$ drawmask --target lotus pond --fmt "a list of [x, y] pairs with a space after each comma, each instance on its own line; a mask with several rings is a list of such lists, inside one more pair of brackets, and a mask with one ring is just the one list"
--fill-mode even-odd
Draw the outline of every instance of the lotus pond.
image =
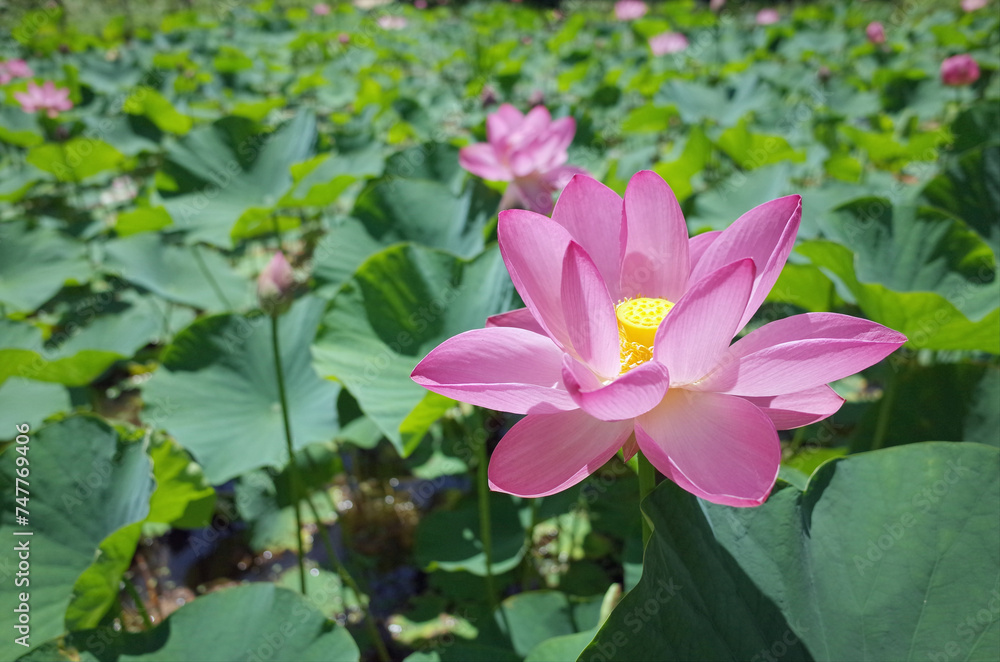
[[1000, 6], [995, 2], [635, 2], [283, 2], [11, 3], [0, 14], [0, 660], [386, 660], [430, 661], [791, 660], [996, 660], [1000, 655], [1000, 64]]

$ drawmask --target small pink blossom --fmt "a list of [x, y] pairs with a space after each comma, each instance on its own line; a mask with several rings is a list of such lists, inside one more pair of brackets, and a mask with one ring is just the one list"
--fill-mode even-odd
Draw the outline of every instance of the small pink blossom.
[[649, 38], [649, 45], [652, 51], [655, 56], [680, 52], [684, 50], [688, 47], [689, 43], [686, 37], [682, 33], [666, 32]]
[[879, 21], [875, 21], [868, 24], [865, 31], [868, 39], [871, 43], [877, 45], [884, 44], [886, 41], [886, 34], [883, 26]]
[[346, 33], [338, 33], [338, 42], [342, 45], [346, 45], [350, 43], [350, 35]]
[[46, 81], [43, 86], [39, 86], [32, 82], [28, 83], [27, 91], [15, 93], [14, 96], [25, 112], [34, 112], [44, 109], [50, 118], [56, 118], [59, 112], [71, 109], [73, 104], [68, 97], [70, 92], [69, 88], [57, 88], [52, 81]]
[[966, 12], [972, 12], [984, 8], [989, 4], [989, 0], [962, 0], [961, 5], [962, 9]]
[[712, 12], [718, 13], [726, 4], [726, 0], [710, 0], [709, 7]]
[[760, 26], [765, 26], [777, 23], [781, 18], [779, 13], [776, 9], [770, 8], [766, 8], [759, 11], [756, 15], [756, 24]]
[[614, 4], [614, 12], [617, 19], [621, 21], [628, 21], [635, 20], [644, 16], [648, 11], [648, 6], [641, 0], [620, 0]]
[[970, 85], [980, 78], [980, 69], [977, 61], [967, 54], [960, 54], [948, 58], [943, 61], [941, 67], [941, 77], [944, 84], [951, 86], [963, 86]]
[[844, 401], [827, 385], [881, 361], [907, 340], [902, 334], [870, 321], [833, 313], [807, 313], [770, 322], [732, 343], [733, 338], [755, 314], [777, 279], [794, 244], [801, 217], [801, 198], [797, 195], [776, 199], [746, 212], [725, 230], [690, 237], [680, 206], [669, 186], [655, 172], [637, 173], [628, 184], [623, 198], [590, 177], [574, 176], [561, 195], [551, 218], [521, 209], [500, 212], [498, 234], [501, 255], [526, 308], [491, 317], [485, 327], [454, 336], [430, 352], [415, 368], [411, 378], [431, 391], [478, 406], [525, 415], [502, 437], [489, 462], [490, 488], [523, 497], [541, 497], [567, 489], [595, 471], [622, 449], [627, 460], [639, 449], [660, 472], [691, 493], [715, 503], [744, 507], [762, 504], [774, 486], [782, 456], [777, 430], [805, 426], [834, 414]]
[[257, 290], [258, 300], [261, 308], [270, 313], [279, 313], [285, 311], [290, 304], [295, 284], [292, 268], [282, 252], [278, 250], [260, 273], [257, 282]]
[[6, 61], [0, 61], [0, 85], [4, 85], [17, 78], [28, 78], [33, 76], [33, 72], [28, 64], [22, 59], [14, 59]]
[[331, 14], [331, 9], [329, 5], [325, 3], [316, 3], [312, 8], [313, 14], [317, 16], [325, 16]]
[[386, 30], [403, 30], [407, 25], [407, 21], [405, 17], [395, 15], [385, 14], [378, 17], [377, 24], [382, 28]]
[[525, 115], [509, 104], [504, 104], [488, 117], [486, 123], [488, 142], [466, 146], [459, 152], [459, 161], [462, 167], [473, 174], [488, 180], [510, 182], [505, 198], [508, 203], [519, 201], [530, 209], [542, 213], [549, 213], [552, 208], [552, 193], [562, 189], [573, 175], [584, 172], [578, 168], [564, 165], [568, 159], [567, 150], [575, 134], [575, 120], [570, 117], [552, 120], [549, 111], [540, 104]]
[[428, 6], [427, 0], [414, 0], [414, 7], [419, 10], [425, 10]]

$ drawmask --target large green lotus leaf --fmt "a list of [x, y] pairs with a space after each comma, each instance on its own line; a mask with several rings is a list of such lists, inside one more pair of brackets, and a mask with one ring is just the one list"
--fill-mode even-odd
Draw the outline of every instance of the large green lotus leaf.
[[790, 182], [790, 165], [787, 161], [758, 168], [746, 174], [738, 172], [715, 187], [695, 197], [695, 215], [689, 219], [689, 227], [693, 230], [707, 229], [721, 230], [727, 227], [744, 213], [759, 205], [792, 192], [793, 188]]
[[32, 312], [51, 298], [68, 282], [82, 282], [90, 276], [90, 268], [85, 258], [85, 245], [66, 237], [57, 231], [42, 227], [30, 228], [26, 222], [0, 222], [0, 304], [6, 308], [6, 312], [25, 311]]
[[37, 182], [47, 179], [45, 173], [32, 165], [24, 163], [23, 164], [11, 165], [0, 170], [0, 201], [9, 202], [17, 202], [24, 198]]
[[77, 183], [95, 175], [122, 167], [125, 163], [126, 157], [111, 145], [101, 140], [82, 136], [71, 138], [65, 142], [40, 144], [31, 148], [25, 157], [28, 162], [42, 170], [55, 175], [59, 181]]
[[[811, 478], [805, 491], [787, 487], [772, 495], [762, 507], [745, 510], [702, 504], [719, 541], [767, 596], [783, 611], [794, 631], [817, 660], [996, 660], [1000, 653], [1000, 619], [981, 617], [996, 604], [996, 589], [1000, 579], [1000, 450], [979, 444], [930, 442], [907, 445], [838, 459], [821, 466]], [[651, 502], [663, 499], [659, 489]]]
[[484, 229], [495, 218], [500, 196], [477, 180], [467, 180], [458, 166], [456, 150], [449, 145], [429, 144], [398, 153], [388, 160], [384, 176], [369, 183], [358, 197], [352, 215], [363, 223], [368, 233], [385, 245], [400, 241], [409, 241], [448, 251], [464, 257], [471, 257], [481, 253], [485, 244]]
[[[270, 317], [264, 316], [219, 315], [200, 319], [178, 334], [162, 355], [162, 366], [150, 381], [144, 396], [147, 407], [145, 420], [167, 431], [194, 455], [211, 484], [218, 484], [260, 466], [282, 466], [288, 461], [273, 355]], [[288, 313], [280, 317], [279, 338], [292, 435], [295, 448], [301, 448], [312, 442], [331, 440], [338, 430], [336, 404], [339, 386], [318, 377], [312, 366], [309, 349], [321, 317], [324, 302], [316, 297], [299, 300]]]
[[360, 651], [348, 631], [329, 620], [305, 597], [270, 583], [257, 583], [211, 592], [183, 606], [152, 630], [136, 633], [89, 631], [74, 636], [71, 643], [101, 660], [157, 662], [175, 662], [179, 660], [198, 660], [204, 662], [225, 662], [248, 659], [294, 660], [298, 662], [358, 662]]
[[[419, 360], [444, 340], [466, 330], [483, 327], [488, 316], [510, 309], [514, 291], [497, 248], [492, 248], [469, 262], [442, 252], [408, 244], [391, 247], [371, 257], [343, 287], [330, 304], [313, 349], [319, 374], [340, 381], [355, 397], [363, 413], [373, 420], [403, 455], [409, 454], [424, 434], [412, 426], [411, 412], [423, 403], [443, 411], [442, 400], [425, 401], [426, 390], [412, 382], [409, 375]], [[408, 431], [405, 440], [401, 429], [405, 423]], [[425, 421], [432, 417], [417, 415]]]
[[968, 151], [951, 164], [946, 171], [934, 179], [924, 188], [923, 196], [929, 203], [947, 211], [963, 220], [981, 236], [996, 256], [1000, 257], [1000, 185], [1000, 144], [993, 144], [977, 149]]
[[[416, 533], [415, 557], [419, 566], [430, 569], [439, 568], [446, 571], [465, 571], [481, 577], [486, 575], [484, 546], [480, 538], [479, 514], [477, 500], [468, 498], [452, 511], [440, 510], [432, 512], [421, 520]], [[525, 532], [519, 518], [517, 508], [509, 495], [490, 492], [490, 512], [492, 543], [492, 564], [494, 574], [499, 575], [517, 566], [524, 554]]]
[[[623, 597], [579, 659], [638, 661], [651, 660], [735, 660], [766, 659], [767, 654], [783, 660], [811, 660], [810, 656], [773, 601], [758, 588], [751, 577], [716, 539], [718, 524], [707, 519], [700, 501], [665, 479], [643, 503], [643, 511], [654, 527], [653, 535], [645, 549], [641, 577], [637, 585]], [[792, 526], [790, 518], [778, 528]]]
[[[8, 634], [0, 643], [0, 657], [12, 660], [28, 650], [12, 642], [19, 592], [29, 592], [31, 609], [31, 645], [37, 645], [64, 632], [64, 619], [78, 578], [92, 563], [99, 547], [113, 534], [145, 519], [154, 485], [149, 459], [140, 443], [121, 444], [115, 430], [97, 418], [79, 415], [29, 433], [28, 451], [22, 455], [19, 445], [9, 446], [0, 457], [0, 490], [7, 505], [0, 513], [0, 535], [11, 544], [26, 540], [30, 550], [30, 586], [15, 588], [13, 584], [0, 594], [0, 625]], [[28, 485], [19, 485], [30, 493], [28, 526], [19, 526], [15, 520], [15, 496], [24, 497], [24, 492], [15, 495], [17, 458], [28, 458]], [[18, 530], [31, 530], [32, 536], [12, 536]], [[9, 553], [10, 564], [16, 563], [15, 554]], [[121, 575], [110, 580], [116, 585]]]
[[272, 209], [292, 185], [291, 166], [308, 158], [312, 151], [316, 133], [315, 118], [310, 112], [301, 112], [284, 126], [268, 134], [254, 133], [255, 124], [244, 118], [228, 117], [192, 131], [182, 139], [168, 143], [165, 170], [180, 183], [180, 194], [164, 198], [164, 204], [173, 219], [176, 228], [188, 231], [189, 241], [205, 241], [224, 248], [231, 245], [230, 231], [246, 212]]
[[212, 312], [219, 312], [244, 309], [253, 304], [254, 292], [252, 283], [234, 271], [223, 256], [215, 250], [195, 244], [184, 246], [164, 244], [160, 236], [154, 233], [146, 233], [107, 243], [105, 266], [115, 271], [119, 276], [168, 300]]

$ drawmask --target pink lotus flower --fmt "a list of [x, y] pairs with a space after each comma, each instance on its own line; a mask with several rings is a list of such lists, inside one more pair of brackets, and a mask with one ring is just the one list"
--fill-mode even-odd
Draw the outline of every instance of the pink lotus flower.
[[871, 43], [877, 45], [885, 43], [886, 39], [886, 34], [883, 26], [879, 21], [875, 21], [868, 24], [865, 31], [868, 39]]
[[28, 64], [22, 59], [15, 59], [6, 61], [0, 61], [0, 85], [4, 85], [17, 78], [28, 78], [33, 76], [33, 72]]
[[428, 6], [427, 0], [414, 0], [414, 7], [419, 10], [425, 10]]
[[290, 305], [295, 283], [292, 268], [282, 252], [278, 250], [260, 273], [257, 282], [257, 290], [258, 300], [261, 308], [270, 313], [282, 313]]
[[951, 86], [963, 86], [973, 84], [980, 76], [980, 69], [977, 61], [967, 54], [960, 54], [948, 58], [943, 61], [941, 67], [941, 77], [944, 84]]
[[686, 37], [682, 33], [666, 32], [649, 38], [649, 45], [654, 55], [659, 56], [683, 51], [688, 47], [689, 43]]
[[28, 84], [26, 92], [18, 92], [13, 95], [25, 112], [35, 112], [39, 110], [45, 110], [50, 118], [56, 118], [59, 112], [71, 109], [73, 104], [68, 97], [70, 92], [68, 88], [56, 88], [52, 81], [46, 81], [43, 86], [39, 86], [32, 82]]
[[330, 5], [323, 3], [318, 3], [313, 6], [312, 11], [314, 15], [319, 16], [325, 16], [330, 14], [331, 10]]
[[563, 188], [573, 175], [585, 172], [579, 168], [564, 165], [568, 158], [566, 150], [575, 135], [575, 119], [568, 117], [552, 121], [549, 111], [543, 106], [536, 106], [525, 116], [510, 104], [502, 104], [497, 111], [489, 115], [486, 123], [488, 142], [469, 145], [459, 152], [459, 161], [463, 168], [484, 179], [510, 182], [506, 196], [508, 203], [516, 199], [538, 213], [549, 213], [552, 209], [552, 194]]
[[727, 0], [710, 0], [709, 7], [711, 12], [718, 13], [725, 5]]
[[774, 24], [780, 21], [780, 15], [778, 11], [772, 8], [766, 8], [759, 11], [756, 15], [756, 24], [762, 26]]
[[971, 12], [976, 11], [985, 7], [989, 4], [989, 0], [962, 0], [961, 5], [962, 9], [966, 12]]
[[591, 474], [623, 447], [627, 458], [640, 449], [659, 471], [691, 493], [713, 502], [735, 506], [760, 505], [773, 488], [782, 455], [777, 430], [805, 426], [835, 413], [844, 401], [827, 384], [878, 362], [906, 341], [901, 334], [869, 321], [832, 313], [803, 314], [772, 322], [729, 344], [766, 298], [792, 249], [801, 216], [801, 199], [795, 195], [774, 200], [748, 211], [723, 232], [709, 232], [689, 239], [681, 209], [670, 187], [654, 172], [644, 171], [633, 176], [623, 198], [590, 177], [575, 176], [560, 197], [551, 219], [522, 209], [501, 212], [498, 229], [500, 250], [515, 286], [528, 307], [489, 318], [486, 328], [459, 334], [436, 347], [414, 368], [412, 379], [432, 391], [479, 406], [526, 415], [506, 433], [492, 455], [488, 473], [492, 489], [526, 497], [540, 497], [564, 490]]
[[407, 25], [407, 21], [405, 17], [385, 14], [378, 17], [377, 24], [382, 28], [386, 30], [403, 30]]
[[648, 11], [648, 7], [645, 2], [638, 0], [620, 0], [614, 4], [614, 12], [617, 19], [621, 21], [629, 21], [638, 19], [645, 15]]

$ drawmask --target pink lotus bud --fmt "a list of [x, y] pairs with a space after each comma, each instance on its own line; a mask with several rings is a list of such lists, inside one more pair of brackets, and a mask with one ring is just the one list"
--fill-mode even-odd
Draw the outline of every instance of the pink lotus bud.
[[341, 45], [345, 45], [349, 44], [350, 40], [349, 34], [345, 33], [340, 33], [338, 36], [338, 40]]
[[780, 21], [780, 15], [778, 11], [772, 8], [767, 8], [759, 11], [756, 15], [756, 24], [762, 26], [770, 25]]
[[886, 40], [886, 34], [883, 26], [879, 21], [875, 21], [868, 24], [865, 31], [868, 39], [872, 44], [884, 44]]
[[969, 54], [960, 54], [946, 59], [942, 62], [941, 69], [941, 77], [944, 84], [951, 86], [963, 86], [973, 84], [980, 76], [980, 69], [978, 63]]
[[325, 16], [330, 14], [331, 10], [330, 6], [324, 3], [318, 3], [313, 6], [312, 11], [314, 15], [319, 16]]
[[0, 61], [0, 85], [6, 84], [12, 80], [18, 78], [28, 78], [33, 76], [33, 72], [23, 59], [14, 59], [6, 61]]
[[278, 251], [259, 275], [257, 283], [257, 291], [259, 303], [262, 309], [272, 314], [279, 314], [287, 309], [291, 302], [292, 294], [295, 283], [291, 267], [283, 253]]
[[497, 103], [497, 97], [496, 92], [492, 86], [485, 85], [482, 90], [480, 96], [481, 104], [484, 109]]
[[426, 9], [428, 5], [427, 0], [414, 0], [414, 7], [419, 10], [423, 10]]
[[718, 13], [726, 4], [726, 0], [710, 0], [709, 7], [712, 12]]

